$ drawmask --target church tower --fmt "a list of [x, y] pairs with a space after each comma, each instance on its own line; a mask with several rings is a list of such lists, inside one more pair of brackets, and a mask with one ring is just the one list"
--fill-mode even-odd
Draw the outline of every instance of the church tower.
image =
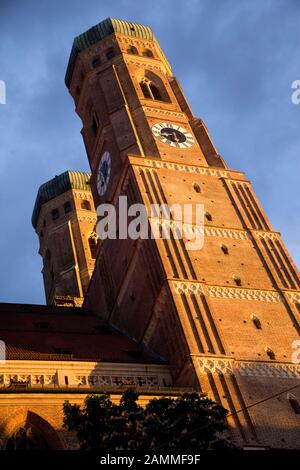
[[86, 291], [93, 272], [98, 242], [98, 238], [95, 231], [96, 215], [89, 181], [91, 174], [82, 172], [68, 171], [45, 183], [39, 188], [32, 216], [32, 223], [39, 237], [40, 247], [39, 252], [43, 259], [43, 275], [46, 299], [48, 305], [73, 306], [81, 306]]
[[[177, 239], [171, 222], [171, 236], [167, 239], [105, 239], [99, 249], [94, 274], [85, 298], [85, 305], [116, 327], [170, 362], [174, 386], [191, 386], [206, 392], [230, 411], [229, 421], [236, 436], [244, 446], [300, 447], [299, 425], [300, 391], [300, 367], [292, 361], [292, 343], [300, 337], [300, 287], [299, 274], [282, 241], [280, 234], [273, 229], [244, 173], [229, 168], [215, 148], [203, 121], [194, 116], [168, 61], [150, 27], [109, 18], [74, 39], [66, 75], [66, 83], [83, 124], [82, 133], [92, 173], [91, 184], [95, 205], [109, 202], [119, 210], [119, 196], [127, 196], [128, 204], [143, 203], [149, 210], [150, 204], [203, 204], [205, 213], [204, 246], [196, 251], [187, 250], [187, 238]], [[200, 230], [195, 219], [192, 224], [193, 230]]]

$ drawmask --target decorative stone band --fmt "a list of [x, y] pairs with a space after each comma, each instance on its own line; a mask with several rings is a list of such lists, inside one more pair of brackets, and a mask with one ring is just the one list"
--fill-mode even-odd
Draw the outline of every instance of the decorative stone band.
[[224, 287], [208, 286], [207, 285], [206, 289], [208, 293], [211, 297], [228, 298], [234, 299], [253, 300], [269, 302], [282, 302], [282, 297], [279, 293], [271, 291], [266, 291], [250, 289], [241, 289]]
[[186, 165], [164, 161], [146, 159], [142, 159], [139, 163], [134, 156], [129, 158], [136, 161], [133, 163], [137, 166], [140, 166], [159, 169], [160, 168], [168, 169], [188, 173], [192, 173], [205, 175], [223, 177], [229, 177], [230, 173], [227, 171], [217, 169], [202, 167], [198, 166]]
[[245, 240], [249, 240], [251, 239], [251, 235], [246, 231], [242, 230], [230, 229], [226, 229], [217, 227], [213, 227], [211, 226], [209, 227], [205, 227], [205, 231], [204, 232], [206, 236], [210, 236], [228, 238]]
[[252, 377], [269, 377], [276, 378], [274, 377], [290, 379], [296, 378], [300, 379], [300, 365], [257, 362], [236, 361], [226, 358], [199, 358], [198, 362], [200, 371], [201, 373], [224, 374], [232, 374], [236, 372], [243, 376]]
[[202, 373], [223, 374], [229, 374], [229, 375], [234, 373], [234, 361], [229, 359], [215, 358], [217, 359], [211, 358], [199, 358], [199, 362], [200, 372]]
[[[191, 234], [194, 234], [193, 229], [194, 231], [195, 226], [197, 234], [203, 234], [203, 231], [205, 236], [227, 238], [243, 240], [251, 240], [253, 234], [256, 239], [264, 239], [279, 240], [281, 235], [277, 232], [265, 232], [257, 231], [249, 232], [245, 230], [231, 229], [227, 229], [219, 227], [207, 226], [199, 228], [194, 224], [183, 224], [184, 228], [188, 234], [190, 229]], [[172, 220], [166, 220], [156, 219], [156, 224], [173, 227], [174, 223]]]
[[300, 303], [300, 293], [294, 292], [288, 292], [287, 295], [289, 299], [293, 302], [297, 304]]
[[164, 110], [163, 110], [159, 108], [153, 108], [148, 106], [144, 106], [144, 109], [148, 111], [150, 113], [159, 114], [161, 117], [161, 115], [172, 116], [175, 118], [179, 118], [183, 120], [186, 122], [185, 114], [172, 111]]
[[172, 286], [173, 286], [176, 293], [181, 294], [193, 294], [204, 295], [204, 292], [201, 284], [199, 283], [184, 282], [178, 281], [171, 281]]
[[78, 220], [81, 222], [95, 222], [96, 224], [97, 220], [97, 217], [95, 216], [78, 216]]
[[172, 284], [176, 293], [181, 294], [193, 294], [204, 295], [206, 292], [210, 297], [221, 298], [227, 298], [234, 299], [251, 300], [271, 302], [275, 302], [278, 303], [283, 301], [281, 294], [273, 291], [258, 290], [228, 287], [208, 286], [200, 283], [192, 282], [171, 281]]
[[[188, 236], [189, 235], [194, 236], [195, 234], [214, 237], [219, 237], [235, 239], [246, 240], [251, 240], [251, 235], [247, 231], [231, 229], [225, 229], [217, 227], [204, 227], [199, 225], [177, 222], [177, 224], [180, 228], [184, 229], [184, 233]], [[165, 228], [174, 228], [176, 223], [172, 220], [155, 218], [154, 219], [150, 217], [151, 223], [156, 226], [161, 226]]]
[[276, 240], [280, 240], [281, 236], [279, 232], [258, 231], [253, 231], [251, 232], [255, 237], [257, 239], [267, 239]]

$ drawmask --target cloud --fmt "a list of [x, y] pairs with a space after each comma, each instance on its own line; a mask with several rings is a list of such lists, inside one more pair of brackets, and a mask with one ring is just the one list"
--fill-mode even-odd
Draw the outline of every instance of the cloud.
[[300, 77], [296, 46], [300, 39], [298, 24], [299, 2], [274, 0], [270, 1], [180, 1], [164, 0], [160, 2], [127, 0], [109, 1], [89, 0], [88, 5], [78, 0], [16, 2], [2, 0], [0, 20], [0, 78], [7, 83], [7, 105], [0, 105], [0, 185], [1, 189], [0, 208], [3, 222], [0, 237], [2, 267], [0, 275], [0, 301], [43, 302], [44, 298], [37, 238], [30, 223], [31, 214], [38, 186], [55, 175], [68, 169], [87, 170], [88, 164], [80, 134], [81, 122], [74, 112], [74, 106], [63, 81], [69, 54], [74, 37], [108, 16], [144, 23], [152, 26], [178, 77], [196, 115], [204, 119], [219, 150], [231, 167], [246, 171], [275, 228], [281, 230], [291, 252], [299, 263], [299, 207], [298, 186], [300, 134], [298, 128], [300, 108], [291, 104], [291, 82]]

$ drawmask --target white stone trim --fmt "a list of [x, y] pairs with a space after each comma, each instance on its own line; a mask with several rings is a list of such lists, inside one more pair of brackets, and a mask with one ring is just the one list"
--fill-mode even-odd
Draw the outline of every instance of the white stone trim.
[[206, 292], [210, 297], [219, 298], [227, 298], [232, 299], [253, 300], [258, 301], [273, 302], [278, 303], [283, 301], [282, 295], [277, 292], [261, 290], [249, 289], [237, 288], [233, 287], [217, 286], [211, 286], [195, 282], [169, 280], [173, 286], [176, 293], [181, 294], [183, 293], [188, 294], [193, 294], [204, 295]]
[[260, 362], [241, 361], [237, 361], [227, 358], [199, 357], [198, 362], [200, 373], [225, 374], [232, 374], [236, 372], [242, 376], [251, 377], [264, 377], [290, 379], [300, 379], [300, 365], [297, 365], [289, 363], [285, 364]]
[[33, 387], [47, 385], [54, 386], [65, 387], [65, 377], [68, 377], [68, 387], [76, 387], [80, 386], [93, 387], [93, 382], [99, 386], [111, 386], [134, 385], [149, 388], [171, 386], [171, 378], [168, 366], [164, 365], [124, 363], [105, 363], [77, 361], [41, 361], [7, 360], [0, 368], [0, 387], [10, 385], [10, 379], [22, 381], [26, 381]]

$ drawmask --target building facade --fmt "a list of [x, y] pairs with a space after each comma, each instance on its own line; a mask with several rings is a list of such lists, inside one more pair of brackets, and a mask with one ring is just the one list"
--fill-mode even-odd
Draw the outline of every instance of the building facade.
[[131, 339], [121, 334], [97, 316], [79, 307], [7, 304], [0, 304], [0, 337], [6, 346], [6, 360], [0, 363], [0, 450], [38, 449], [67, 450], [78, 449], [78, 443], [75, 433], [68, 432], [63, 426], [63, 405], [66, 400], [81, 405], [88, 394], [96, 393], [100, 394], [109, 393], [112, 401], [118, 402], [123, 391], [132, 386], [140, 391], [139, 402], [145, 405], [151, 398], [164, 395], [171, 396], [179, 396], [184, 390], [174, 389], [168, 363], [157, 355], [152, 355]]
[[[109, 202], [120, 212], [120, 196], [127, 196], [128, 205], [139, 203], [149, 208], [151, 204], [204, 204], [204, 247], [193, 252], [185, 249], [190, 237], [176, 238], [174, 219], [170, 221], [170, 237], [166, 239], [106, 239], [101, 243], [92, 279], [83, 304], [109, 323], [168, 361], [174, 386], [186, 386], [207, 391], [212, 398], [222, 403], [230, 412], [229, 420], [235, 437], [245, 446], [300, 447], [299, 416], [295, 404], [300, 400], [299, 365], [292, 362], [293, 342], [300, 338], [299, 274], [278, 233], [272, 227], [244, 172], [230, 169], [215, 148], [203, 121], [195, 117], [163, 51], [150, 27], [108, 18], [74, 40], [66, 75], [66, 83], [83, 124], [82, 133], [91, 169], [91, 185], [95, 206]], [[195, 218], [190, 225], [191, 232], [201, 230]]]
[[[278, 233], [272, 227], [244, 173], [230, 169], [215, 148], [203, 121], [194, 116], [168, 61], [150, 27], [109, 18], [76, 38], [73, 43], [65, 80], [83, 124], [82, 133], [92, 173], [67, 171], [40, 186], [31, 220], [39, 238], [47, 306], [0, 304], [0, 335], [6, 346], [6, 363], [0, 363], [0, 449], [30, 448], [75, 449], [78, 445], [75, 436], [63, 429], [62, 405], [65, 400], [81, 405], [87, 394], [109, 392], [113, 400], [118, 401], [123, 390], [132, 385], [139, 390], [141, 404], [156, 396], [178, 396], [185, 390], [202, 391], [229, 410], [228, 420], [234, 440], [244, 448], [300, 448], [300, 366], [292, 360], [293, 342], [300, 337], [300, 285], [299, 274]], [[159, 220], [161, 233], [169, 236], [154, 238], [134, 238], [119, 236], [124, 227], [116, 226], [116, 237], [98, 241], [96, 208], [103, 203], [110, 203], [119, 215], [122, 211], [120, 196], [125, 197], [128, 205], [141, 204], [149, 210], [148, 226], [152, 228], [158, 222], [151, 217], [150, 206], [155, 203], [163, 209], [174, 204], [201, 204], [204, 208], [204, 228], [196, 217], [189, 221], [183, 239], [176, 236], [176, 219]], [[204, 245], [195, 250], [186, 249], [196, 233], [204, 234]]]

